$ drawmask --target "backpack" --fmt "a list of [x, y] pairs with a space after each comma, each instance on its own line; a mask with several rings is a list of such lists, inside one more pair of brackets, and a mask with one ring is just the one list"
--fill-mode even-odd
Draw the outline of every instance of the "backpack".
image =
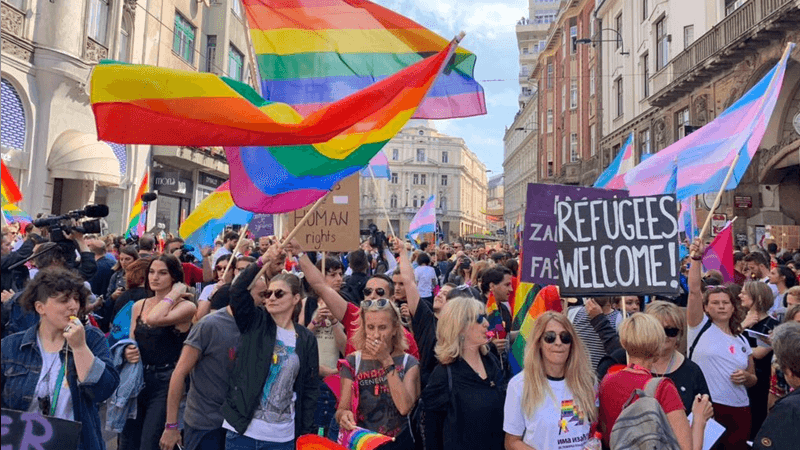
[[680, 446], [664, 411], [655, 396], [658, 387], [664, 377], [659, 377], [650, 379], [643, 390], [637, 389], [632, 392], [630, 397], [626, 402], [612, 429], [610, 437], [610, 448], [615, 449], [657, 450], [680, 450]]

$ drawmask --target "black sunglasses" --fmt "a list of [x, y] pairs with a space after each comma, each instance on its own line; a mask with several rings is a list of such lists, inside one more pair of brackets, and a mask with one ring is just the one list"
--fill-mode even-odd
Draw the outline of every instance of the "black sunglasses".
[[485, 314], [479, 314], [476, 319], [476, 321], [478, 324], [482, 324], [486, 319], [487, 321], [487, 315]]
[[215, 268], [216, 271], [220, 271], [225, 270], [225, 267], [217, 266]]
[[[365, 300], [360, 303], [362, 309], [367, 309], [374, 306], [378, 308], [384, 308], [389, 304], [389, 300], [384, 298], [374, 300]], [[377, 291], [382, 291], [379, 287]], [[382, 293], [378, 292], [379, 296]]]
[[264, 291], [262, 299], [263, 298], [270, 299], [274, 293], [276, 300], [282, 298], [285, 294], [289, 293], [287, 291], [283, 291], [282, 289], [273, 290], [269, 290]]
[[[381, 288], [380, 288], [373, 289], [377, 295], [383, 297], [386, 293], [385, 289]], [[372, 294], [373, 290], [372, 288], [364, 288], [363, 291], [364, 296], [368, 296]]]
[[673, 338], [678, 336], [680, 331], [680, 329], [676, 327], [664, 327], [664, 331], [667, 337]]
[[572, 343], [572, 337], [570, 333], [566, 331], [563, 331], [558, 334], [553, 331], [548, 331], [543, 334], [543, 339], [546, 343], [551, 344], [555, 343], [557, 335], [560, 339], [561, 343], [567, 345]]

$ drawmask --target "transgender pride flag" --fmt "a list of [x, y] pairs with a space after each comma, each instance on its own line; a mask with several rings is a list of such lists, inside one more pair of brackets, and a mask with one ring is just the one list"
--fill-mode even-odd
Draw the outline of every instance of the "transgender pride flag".
[[760, 144], [768, 125], [781, 91], [788, 58], [795, 44], [789, 43], [779, 63], [751, 89], [713, 121], [654, 155], [627, 172], [624, 179], [631, 196], [655, 195], [664, 191], [670, 181], [673, 170], [673, 161], [677, 161], [678, 170], [676, 191], [678, 200], [710, 192], [718, 192], [737, 155], [740, 155], [726, 189], [730, 190], [737, 187]]
[[634, 134], [630, 133], [625, 143], [614, 160], [609, 166], [598, 178], [594, 185], [595, 188], [614, 189], [627, 189], [624, 177], [627, 172], [634, 168], [635, 164], [633, 147], [633, 140]]
[[431, 195], [427, 201], [423, 205], [412, 220], [409, 226], [409, 233], [405, 236], [413, 241], [417, 241], [418, 235], [426, 233], [431, 233], [435, 232], [436, 223], [435, 210], [435, 196]]
[[383, 178], [390, 179], [391, 177], [389, 166], [388, 158], [383, 151], [379, 151], [369, 162], [368, 166], [361, 170], [361, 176], [367, 178], [373, 177], [376, 178]]

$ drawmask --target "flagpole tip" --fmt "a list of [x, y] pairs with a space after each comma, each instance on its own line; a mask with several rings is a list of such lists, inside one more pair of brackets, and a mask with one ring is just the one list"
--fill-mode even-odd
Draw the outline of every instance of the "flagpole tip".
[[460, 43], [463, 38], [465, 37], [465, 33], [463, 30], [459, 32], [459, 33], [455, 38], [456, 41]]

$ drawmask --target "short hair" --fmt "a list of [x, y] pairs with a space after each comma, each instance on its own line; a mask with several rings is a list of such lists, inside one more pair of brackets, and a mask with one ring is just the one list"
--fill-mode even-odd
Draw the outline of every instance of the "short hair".
[[800, 313], [800, 304], [795, 304], [787, 309], [784, 316], [783, 323], [794, 321], [794, 317], [799, 313]]
[[740, 251], [738, 251], [734, 253], [734, 261], [735, 263], [741, 261], [743, 261], [746, 255], [742, 252]]
[[651, 360], [657, 357], [666, 339], [665, 333], [661, 324], [654, 316], [641, 313], [635, 313], [628, 317], [620, 324], [619, 329], [620, 342], [622, 346], [630, 356]]
[[173, 243], [178, 242], [182, 244], [185, 242], [182, 238], [178, 237], [172, 237], [165, 242], [164, 246], [165, 250]]
[[239, 239], [239, 235], [237, 232], [233, 231], [229, 231], [225, 233], [223, 238], [223, 242], [227, 242], [230, 240], [237, 240]]
[[349, 253], [348, 258], [349, 265], [352, 269], [353, 272], [361, 273], [365, 273], [368, 268], [368, 264], [367, 253], [360, 249]]
[[[326, 256], [324, 260], [325, 262], [325, 273], [322, 275], [327, 275], [332, 272], [336, 270], [343, 270], [343, 266], [342, 262], [338, 259], [330, 256]], [[316, 264], [317, 269], [321, 271], [322, 269], [322, 258]]]
[[423, 252], [426, 251], [427, 247], [430, 245], [429, 242], [425, 241], [423, 241], [420, 245], [419, 247]]
[[778, 250], [778, 247], [776, 243], [769, 243], [767, 246], [767, 251], [771, 254], [776, 254]]
[[510, 258], [505, 261], [504, 265], [513, 273], [511, 274], [517, 274], [519, 271], [519, 264], [517, 260], [513, 258]]
[[[447, 302], [442, 309], [436, 328], [436, 335], [437, 341], [434, 351], [436, 357], [442, 365], [450, 364], [463, 355], [463, 335], [469, 326], [476, 322], [478, 316], [485, 313], [485, 306], [479, 301], [471, 297], [459, 297]], [[480, 350], [482, 354], [488, 353], [488, 345], [481, 345]]]
[[778, 365], [784, 370], [789, 368], [795, 377], [800, 376], [800, 323], [794, 322], [787, 322], [776, 327], [773, 332], [772, 341], [772, 345]]
[[48, 267], [60, 265], [65, 266], [66, 259], [60, 246], [54, 242], [45, 242], [39, 246], [36, 253], [39, 255], [34, 258], [34, 263], [39, 270], [44, 269]]
[[744, 283], [743, 289], [752, 299], [754, 308], [759, 312], [766, 312], [774, 305], [774, 299], [773, 292], [766, 283], [759, 281], [749, 280]]
[[510, 275], [513, 276], [512, 272], [505, 266], [494, 266], [484, 271], [479, 275], [481, 279], [481, 290], [485, 293], [489, 291], [490, 285], [491, 283], [498, 284], [502, 282], [506, 275]]
[[214, 261], [215, 266], [219, 264], [220, 262], [225, 261], [230, 261], [230, 260], [233, 255], [229, 253], [230, 254], [226, 254], [219, 256], [215, 262]]
[[491, 254], [491, 258], [495, 263], [499, 263], [504, 257], [505, 259], [505, 255], [503, 252], [499, 252], [499, 251]]
[[394, 283], [392, 279], [387, 275], [379, 273], [372, 275], [368, 280], [376, 278], [380, 279], [384, 281], [388, 284], [389, 288], [388, 287], [389, 291], [387, 294], [388, 297], [392, 297], [394, 294]]
[[150, 268], [155, 261], [160, 261], [165, 264], [174, 284], [184, 282], [184, 274], [182, 266], [179, 260], [171, 254], [162, 254], [157, 257], [150, 259], [148, 263], [147, 273], [145, 279], [145, 288], [150, 291], [151, 291], [149, 284], [149, 272]]
[[480, 300], [480, 294], [476, 288], [466, 285], [456, 286], [452, 283], [448, 283], [445, 285], [453, 285], [452, 289], [447, 295], [446, 299], [449, 301], [456, 298], [471, 298]]
[[137, 259], [129, 265], [125, 273], [126, 288], [130, 289], [143, 286], [147, 277], [148, 271], [150, 264], [150, 260], [146, 259]]
[[754, 262], [758, 265], [767, 266], [768, 262], [767, 258], [765, 257], [763, 253], [759, 252], [752, 252], [745, 256], [744, 261], [747, 262]]
[[[134, 246], [130, 245], [126, 245], [119, 249], [120, 257], [122, 253], [131, 257], [136, 261], [140, 258], [139, 254]], [[119, 261], [118, 257], [116, 262], [112, 269], [115, 271], [121, 269], [121, 264]]]
[[794, 273], [788, 266], [784, 265], [779, 265], [776, 269], [778, 273], [779, 277], [784, 277], [785, 279], [784, 284], [785, 282], [786, 287], [790, 289], [798, 284], [796, 275]]
[[682, 338], [685, 332], [687, 326], [686, 315], [676, 304], [662, 300], [654, 300], [646, 306], [645, 313], [653, 316], [661, 322], [670, 322], [679, 330], [678, 341]]
[[788, 306], [788, 302], [787, 297], [791, 295], [791, 296], [796, 297], [800, 302], [800, 286], [795, 286], [793, 287], [788, 289], [785, 294], [783, 299], [784, 307]]
[[423, 252], [417, 257], [417, 261], [418, 265], [430, 265], [431, 261], [430, 257], [427, 253]]
[[138, 244], [139, 249], [143, 251], [153, 251], [155, 247], [155, 239], [153, 235], [146, 233], [139, 237]]
[[256, 262], [256, 258], [249, 256], [239, 256], [236, 260], [234, 264], [237, 265], [241, 262], [246, 262], [249, 264], [248, 265]]
[[38, 271], [38, 272], [32, 281], [28, 283], [19, 300], [21, 306], [28, 311], [34, 311], [36, 302], [44, 303], [51, 297], [64, 293], [68, 295], [75, 295], [79, 303], [81, 312], [85, 307], [87, 299], [91, 293], [85, 285], [83, 278], [74, 271], [61, 267], [50, 267]]

